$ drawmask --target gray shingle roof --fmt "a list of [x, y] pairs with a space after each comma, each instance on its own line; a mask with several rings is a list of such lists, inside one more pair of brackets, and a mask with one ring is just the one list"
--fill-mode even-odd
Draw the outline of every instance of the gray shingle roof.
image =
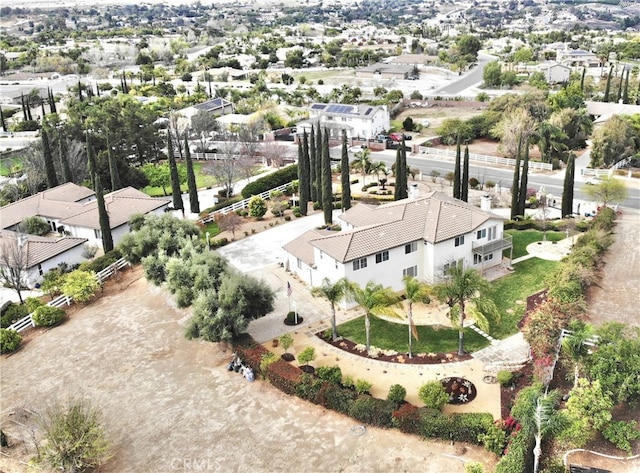
[[416, 241], [421, 240], [434, 244], [471, 232], [491, 218], [503, 218], [489, 212], [483, 211], [472, 205], [437, 192], [433, 192], [415, 199], [406, 199], [377, 206], [357, 205], [345, 213], [340, 218], [353, 225], [354, 229], [337, 233], [322, 237], [312, 237], [306, 234], [298, 239], [285, 245], [285, 249], [294, 248], [302, 254], [310, 254], [305, 250], [301, 250], [302, 246], [307, 244], [320, 250], [340, 262], [347, 262]]

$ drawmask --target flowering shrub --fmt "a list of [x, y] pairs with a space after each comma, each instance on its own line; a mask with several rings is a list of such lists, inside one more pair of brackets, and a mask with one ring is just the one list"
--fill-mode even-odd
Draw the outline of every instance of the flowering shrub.
[[296, 394], [296, 386], [300, 383], [303, 372], [298, 368], [290, 364], [283, 360], [279, 360], [267, 366], [267, 377], [273, 385], [285, 393], [291, 395]]
[[379, 348], [372, 346], [371, 346], [368, 352], [368, 356], [372, 357], [373, 358], [377, 358], [382, 352], [383, 351]]

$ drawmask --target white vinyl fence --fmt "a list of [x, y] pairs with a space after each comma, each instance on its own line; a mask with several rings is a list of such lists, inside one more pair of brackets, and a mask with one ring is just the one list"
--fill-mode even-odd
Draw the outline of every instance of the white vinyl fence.
[[[516, 162], [515, 159], [470, 153], [468, 158], [471, 160], [496, 164], [515, 166]], [[455, 158], [456, 152], [453, 150], [419, 146], [419, 154], [425, 154]], [[529, 169], [548, 170], [552, 170], [553, 168], [551, 163], [545, 163], [529, 161]]]
[[[121, 258], [96, 274], [96, 278], [101, 285], [106, 280], [115, 274], [122, 268], [130, 265], [130, 263], [123, 258]], [[32, 312], [31, 313], [6, 328], [20, 332], [30, 327], [36, 327], [32, 317]], [[72, 301], [72, 298], [64, 295], [60, 295], [45, 305], [56, 307], [61, 307], [65, 305], [70, 305]]]

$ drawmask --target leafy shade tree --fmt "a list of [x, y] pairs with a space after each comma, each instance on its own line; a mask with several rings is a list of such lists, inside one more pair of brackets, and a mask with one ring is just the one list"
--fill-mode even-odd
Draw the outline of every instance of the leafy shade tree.
[[465, 149], [463, 160], [462, 176], [461, 185], [460, 197], [464, 202], [468, 202], [469, 178], [469, 149], [468, 144]]
[[386, 315], [396, 317], [400, 317], [391, 306], [399, 306], [400, 298], [390, 287], [384, 287], [380, 284], [369, 281], [364, 288], [354, 285], [349, 288], [349, 297], [356, 301], [365, 312], [366, 349], [369, 350], [370, 346], [370, 334], [371, 316]]
[[42, 453], [43, 457], [53, 468], [67, 472], [80, 472], [97, 468], [112, 456], [112, 450], [103, 427], [101, 411], [88, 400], [83, 398], [76, 400], [71, 400], [67, 406], [59, 404], [53, 404], [44, 409], [39, 415], [38, 422], [46, 441]]
[[176, 162], [174, 154], [173, 146], [171, 134], [168, 134], [168, 160], [170, 172], [173, 201], [173, 205], [174, 209], [178, 210], [182, 210], [184, 209], [180, 185], [180, 180]]
[[405, 297], [408, 303], [408, 309], [407, 313], [408, 317], [409, 337], [409, 349], [408, 354], [409, 358], [412, 358], [412, 341], [414, 337], [418, 340], [418, 333], [412, 319], [413, 311], [413, 304], [420, 303], [428, 304], [430, 301], [430, 287], [426, 284], [421, 282], [416, 278], [408, 276], [404, 278], [405, 293]]
[[100, 177], [95, 175], [96, 188], [95, 191], [98, 210], [101, 236], [104, 253], [111, 251], [114, 247], [109, 216], [106, 207], [103, 189]]
[[191, 128], [193, 133], [197, 135], [199, 142], [198, 150], [201, 152], [206, 152], [208, 137], [211, 132], [218, 130], [219, 125], [214, 114], [200, 109], [191, 119]]
[[461, 188], [462, 184], [461, 179], [461, 149], [460, 136], [458, 136], [456, 147], [456, 152], [454, 168], [454, 173], [453, 196], [456, 200], [461, 198]]
[[496, 87], [501, 85], [502, 81], [502, 73], [500, 64], [498, 61], [494, 61], [487, 64], [483, 72], [483, 79], [485, 84], [490, 87]]
[[29, 259], [27, 243], [27, 237], [21, 233], [16, 233], [14, 239], [5, 239], [0, 256], [0, 281], [4, 285], [14, 290], [17, 294], [21, 304], [23, 303], [22, 290], [24, 289], [25, 282], [28, 276], [29, 263]]
[[189, 323], [186, 334], [187, 338], [201, 338], [211, 342], [230, 341], [245, 331], [250, 321], [262, 317], [273, 310], [274, 293], [265, 282], [237, 272], [227, 271], [218, 291], [201, 291], [194, 303], [193, 316]]
[[623, 117], [618, 115], [614, 115], [600, 128], [595, 132], [592, 139], [593, 145], [590, 165], [595, 168], [602, 167], [609, 167], [622, 159], [637, 153], [637, 148], [636, 141], [639, 139], [638, 132], [627, 117]]
[[310, 185], [308, 143], [307, 133], [305, 132], [302, 140], [298, 140], [298, 172], [299, 192], [300, 202], [299, 200], [300, 211], [302, 215], [307, 215], [308, 209], [308, 203], [310, 199]]
[[51, 227], [49, 223], [41, 217], [37, 216], [33, 216], [31, 217], [27, 217], [21, 221], [18, 227], [18, 232], [30, 235], [34, 235], [43, 236], [51, 231]]
[[608, 177], [604, 176], [598, 184], [594, 185], [586, 186], [583, 188], [588, 196], [597, 201], [602, 203], [605, 207], [612, 202], [620, 202], [628, 197], [628, 191], [623, 181], [612, 177]]
[[188, 142], [188, 139], [185, 133], [185, 141], [184, 145], [185, 149], [185, 158], [187, 174], [187, 180], [189, 195], [190, 206], [190, 210], [192, 213], [199, 214], [200, 212], [200, 207], [197, 187], [194, 169]]
[[336, 319], [336, 312], [335, 305], [343, 300], [347, 299], [352, 290], [353, 286], [351, 284], [346, 278], [342, 278], [333, 283], [328, 278], [324, 278], [321, 286], [315, 287], [311, 290], [312, 295], [324, 297], [330, 303], [331, 311], [332, 341], [336, 341], [337, 337], [338, 337]]
[[329, 134], [327, 130], [325, 130], [323, 138], [322, 155], [322, 167], [321, 165], [322, 177], [321, 181], [322, 189], [322, 206], [324, 217], [324, 221], [325, 225], [331, 225], [332, 223], [333, 199], [331, 163], [329, 151]]
[[465, 269], [453, 263], [447, 272], [444, 280], [433, 287], [434, 297], [449, 306], [449, 316], [454, 324], [458, 326], [459, 336], [459, 344], [458, 355], [464, 355], [464, 323], [467, 313], [473, 317], [476, 324], [485, 331], [489, 330], [489, 319], [497, 322], [501, 317], [495, 304], [487, 295], [489, 288], [488, 283], [479, 272], [472, 268]]
[[43, 149], [44, 161], [46, 173], [47, 185], [48, 188], [52, 188], [58, 186], [58, 182], [55, 169], [53, 158], [47, 133], [44, 127], [41, 131], [41, 136]]
[[74, 301], [82, 303], [87, 302], [92, 298], [100, 287], [100, 283], [98, 281], [94, 272], [81, 270], [75, 270], [65, 276], [63, 283], [61, 285], [61, 290], [64, 295], [73, 299]]
[[570, 153], [567, 163], [564, 180], [563, 189], [561, 213], [563, 217], [570, 216], [573, 214], [573, 207], [575, 172], [575, 154]]
[[341, 186], [342, 192], [341, 207], [344, 212], [351, 207], [351, 197], [350, 172], [348, 157], [347, 139], [346, 130], [342, 130], [342, 143], [341, 166]]

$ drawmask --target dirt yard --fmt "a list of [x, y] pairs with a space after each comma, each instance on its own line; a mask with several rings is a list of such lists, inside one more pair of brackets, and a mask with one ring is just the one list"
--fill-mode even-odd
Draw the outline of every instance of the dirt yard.
[[171, 471], [302, 472], [463, 472], [464, 461], [475, 460], [493, 466], [493, 456], [479, 448], [424, 441], [392, 431], [367, 428], [363, 436], [352, 430], [359, 425], [348, 418], [281, 393], [263, 381], [248, 383], [239, 374], [225, 370], [232, 353], [219, 344], [186, 340], [182, 334], [189, 313], [174, 308], [166, 292], [146, 284], [139, 269], [122, 276], [111, 290], [60, 326], [34, 337], [18, 352], [2, 359], [2, 426], [12, 445], [0, 459], [0, 471], [10, 473], [27, 471], [25, 464], [35, 453], [29, 433], [36, 420], [30, 412], [37, 412], [46, 402], [84, 395], [103, 410], [107, 433], [114, 445], [114, 457], [99, 471], [106, 472], [167, 472]]

